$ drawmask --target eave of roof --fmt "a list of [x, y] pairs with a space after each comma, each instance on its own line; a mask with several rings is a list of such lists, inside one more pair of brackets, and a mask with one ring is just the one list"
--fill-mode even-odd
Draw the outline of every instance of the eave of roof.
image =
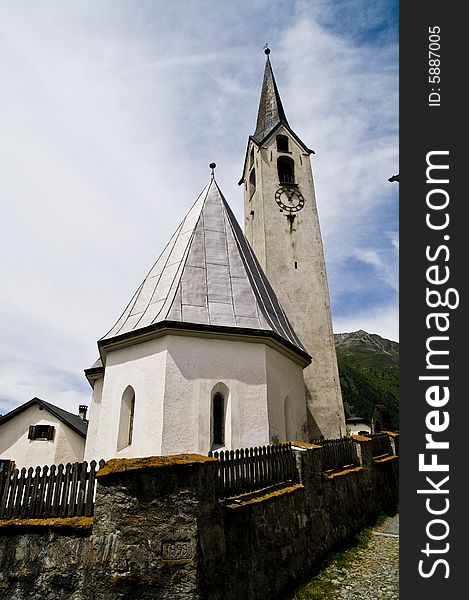
[[[130, 343], [137, 343], [165, 335], [174, 334], [178, 335], [189, 334], [224, 339], [244, 339], [248, 341], [273, 341], [275, 348], [281, 346], [289, 355], [293, 354], [296, 361], [304, 367], [311, 363], [311, 357], [306, 351], [302, 350], [284, 338], [274, 331], [260, 330], [246, 328], [185, 323], [174, 321], [162, 321], [136, 331], [127, 332], [112, 338], [99, 340], [98, 345], [102, 358], [103, 363], [105, 363], [105, 352], [126, 346]], [[86, 372], [99, 374], [104, 372], [103, 367], [86, 369]]]

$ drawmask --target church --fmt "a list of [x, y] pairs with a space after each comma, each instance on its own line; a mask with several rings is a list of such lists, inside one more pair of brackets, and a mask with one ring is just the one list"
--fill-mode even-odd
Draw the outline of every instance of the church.
[[213, 162], [209, 181], [112, 328], [98, 342], [99, 358], [85, 373], [93, 391], [84, 460], [192, 453], [207, 454], [210, 450], [250, 447], [289, 441], [341, 437], [346, 430], [333, 336], [327, 278], [310, 159], [311, 151], [290, 127], [281, 101], [267, 47], [265, 68], [255, 132], [248, 139], [241, 181], [244, 192], [244, 234], [215, 179]]

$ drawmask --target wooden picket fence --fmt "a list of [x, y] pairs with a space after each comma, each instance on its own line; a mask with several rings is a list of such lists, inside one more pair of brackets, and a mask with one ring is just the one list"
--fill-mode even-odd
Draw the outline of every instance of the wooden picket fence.
[[104, 459], [98, 462], [94, 460], [89, 463], [62, 464], [42, 467], [17, 469], [3, 474], [0, 478], [0, 519], [24, 519], [58, 517], [89, 516], [93, 515], [96, 474], [97, 470], [104, 465]]
[[220, 499], [235, 497], [245, 493], [260, 490], [279, 484], [295, 483], [299, 481], [299, 475], [296, 464], [296, 459], [290, 443], [267, 446], [255, 447], [243, 449], [209, 452], [209, 456], [217, 458], [216, 469], [216, 496]]
[[320, 449], [321, 463], [321, 467], [323, 472], [342, 469], [342, 468], [354, 465], [359, 465], [360, 463], [358, 454], [357, 445], [351, 438], [344, 437], [335, 439], [321, 439], [315, 440], [312, 442], [323, 447]]

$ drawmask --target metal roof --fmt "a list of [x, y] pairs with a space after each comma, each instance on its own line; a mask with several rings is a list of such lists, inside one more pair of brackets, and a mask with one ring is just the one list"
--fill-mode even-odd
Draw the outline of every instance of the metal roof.
[[308, 360], [309, 356], [290, 324], [276, 296], [215, 180], [213, 178], [200, 195], [114, 326], [98, 343], [100, 347], [117, 338], [132, 336], [159, 324], [206, 331], [218, 328], [230, 333], [269, 335], [278, 339]]
[[269, 57], [267, 57], [259, 106], [256, 128], [255, 132], [252, 137], [259, 143], [263, 141], [266, 137], [279, 123], [284, 123], [288, 128], [288, 122], [285, 114], [273, 73]]

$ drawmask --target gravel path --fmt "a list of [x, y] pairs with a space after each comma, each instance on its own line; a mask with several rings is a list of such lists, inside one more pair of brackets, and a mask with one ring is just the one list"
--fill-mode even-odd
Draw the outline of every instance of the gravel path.
[[399, 600], [399, 514], [392, 517], [388, 517], [381, 525], [374, 527], [370, 536], [359, 544], [334, 557], [332, 561], [307, 585], [298, 592], [293, 600], [356, 600], [365, 598], [371, 600]]

